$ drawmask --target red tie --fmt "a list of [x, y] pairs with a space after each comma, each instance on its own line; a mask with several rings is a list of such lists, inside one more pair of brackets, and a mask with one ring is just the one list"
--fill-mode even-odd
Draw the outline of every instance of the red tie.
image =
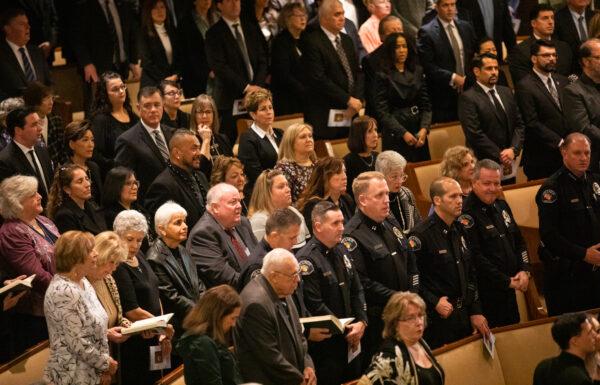
[[247, 255], [245, 249], [242, 244], [240, 244], [236, 238], [233, 229], [229, 230], [225, 230], [225, 231], [230, 237], [232, 243], [236, 251], [241, 262], [245, 262], [247, 259]]

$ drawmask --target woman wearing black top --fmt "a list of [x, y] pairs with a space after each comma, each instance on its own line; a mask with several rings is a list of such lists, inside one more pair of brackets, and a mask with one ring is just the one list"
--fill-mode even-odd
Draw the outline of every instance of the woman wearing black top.
[[306, 27], [307, 21], [306, 11], [301, 3], [288, 3], [282, 9], [279, 18], [279, 23], [282, 30], [272, 41], [271, 67], [272, 73], [272, 87], [275, 109], [282, 115], [303, 112], [303, 104], [306, 91], [304, 73], [301, 63], [301, 53], [300, 45], [302, 34]]
[[91, 186], [90, 180], [85, 170], [80, 166], [76, 164], [68, 164], [59, 168], [56, 172], [52, 186], [50, 190], [47, 209], [48, 217], [52, 219], [61, 233], [71, 230], [87, 231], [95, 235], [107, 230], [104, 218], [96, 204], [92, 201]]
[[417, 55], [411, 40], [401, 33], [393, 33], [387, 37], [382, 46], [384, 54], [382, 62], [382, 70], [377, 72], [373, 84], [374, 89], [371, 93], [375, 96], [375, 104], [374, 111], [380, 124], [383, 138], [382, 145], [383, 150], [392, 150], [400, 153], [410, 162], [426, 161], [430, 159], [429, 151], [427, 143], [427, 136], [431, 122], [431, 107], [425, 81], [422, 67], [417, 64]]
[[169, 80], [162, 80], [159, 85], [159, 89], [161, 90], [163, 97], [163, 113], [161, 121], [161, 124], [177, 129], [182, 128], [187, 128], [189, 125], [190, 114], [180, 110], [182, 97], [183, 95], [179, 85], [177, 82]]
[[114, 72], [106, 72], [101, 75], [101, 80], [97, 85], [92, 107], [92, 131], [94, 136], [95, 144], [93, 159], [98, 165], [103, 176], [114, 166], [115, 150], [115, 142], [118, 137], [137, 122], [138, 118], [132, 111], [127, 91], [127, 87], [122, 80], [120, 75]]
[[92, 198], [96, 203], [100, 204], [102, 195], [102, 179], [99, 167], [95, 162], [91, 160], [95, 144], [92, 130], [89, 121], [84, 120], [82, 121], [76, 121], [69, 123], [65, 129], [65, 138], [66, 164], [71, 163], [76, 164], [85, 170], [91, 183]]
[[[145, 216], [134, 210], [126, 210], [117, 215], [114, 224], [114, 230], [128, 246], [128, 257], [125, 263], [121, 263], [113, 274], [118, 290], [124, 316], [133, 322], [161, 315], [162, 313], [158, 287], [159, 281], [140, 250], [140, 246], [147, 233], [148, 227]], [[162, 376], [161, 371], [150, 371], [150, 347], [160, 345], [164, 355], [169, 355], [171, 350], [171, 338], [173, 334], [173, 330], [171, 326], [164, 335], [157, 336], [147, 333], [141, 336], [133, 336], [121, 345], [121, 357], [120, 364], [122, 384], [153, 384]]]
[[169, 80], [178, 81], [179, 69], [177, 46], [175, 35], [175, 30], [170, 23], [171, 17], [167, 6], [164, 0], [149, 0], [144, 5], [142, 9], [142, 17], [140, 42], [142, 73], [140, 87], [151, 86], [158, 86], [161, 80]]
[[354, 119], [351, 125], [347, 144], [350, 151], [344, 158], [345, 167], [348, 181], [347, 182], [348, 186], [352, 186], [353, 181], [360, 173], [368, 171], [374, 171], [375, 167], [375, 162], [378, 154], [375, 150], [378, 144], [377, 122], [371, 117], [365, 115]]

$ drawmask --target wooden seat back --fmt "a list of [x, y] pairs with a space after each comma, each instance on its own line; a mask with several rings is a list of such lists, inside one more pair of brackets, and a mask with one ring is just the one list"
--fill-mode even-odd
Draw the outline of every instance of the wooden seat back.
[[440, 160], [433, 160], [414, 163], [408, 163], [405, 169], [405, 174], [407, 175], [407, 179], [404, 185], [412, 191], [415, 196], [417, 208], [423, 216], [427, 216], [428, 213], [431, 206], [431, 200], [429, 194], [429, 189], [431, 182], [441, 175], [440, 164]]
[[459, 145], [465, 145], [466, 141], [460, 122], [451, 122], [432, 126], [428, 137], [428, 143], [430, 154], [432, 160], [441, 160], [446, 150], [451, 147]]
[[526, 227], [539, 229], [538, 209], [535, 201], [535, 197], [541, 185], [541, 181], [532, 181], [524, 183], [508, 186], [503, 189], [503, 194], [505, 199], [511, 208], [517, 224], [521, 227]]
[[46, 340], [29, 349], [24, 353], [4, 365], [0, 366], [0, 384], [13, 385], [27, 385], [43, 383], [43, 376], [50, 352], [48, 340]]
[[176, 368], [168, 374], [160, 379], [155, 385], [185, 385], [185, 380], [184, 376], [183, 365]]

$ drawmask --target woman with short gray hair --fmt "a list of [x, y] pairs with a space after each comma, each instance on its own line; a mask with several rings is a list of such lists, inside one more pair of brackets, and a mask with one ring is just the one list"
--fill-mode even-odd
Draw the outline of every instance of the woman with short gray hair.
[[15, 344], [14, 354], [17, 355], [26, 349], [43, 340], [48, 338], [46, 322], [44, 316], [43, 303], [46, 290], [55, 273], [54, 248], [55, 243], [60, 234], [54, 223], [49, 219], [41, 215], [42, 211], [41, 197], [38, 191], [38, 182], [36, 177], [17, 175], [5, 179], [0, 185], [0, 214], [5, 220], [0, 229], [0, 249], [7, 272], [11, 277], [36, 275], [33, 284], [33, 289], [19, 302], [11, 315], [12, 333]]
[[394, 151], [383, 151], [377, 158], [375, 165], [375, 170], [384, 174], [389, 189], [390, 207], [390, 211], [399, 223], [404, 233], [408, 233], [413, 227], [421, 221], [421, 215], [416, 205], [416, 200], [411, 190], [401, 184], [408, 178], [404, 172], [407, 162], [403, 156]]

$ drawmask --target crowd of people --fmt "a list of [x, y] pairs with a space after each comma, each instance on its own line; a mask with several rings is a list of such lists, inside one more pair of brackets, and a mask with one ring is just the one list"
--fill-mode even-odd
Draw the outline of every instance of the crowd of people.
[[[589, 0], [568, 0], [561, 10], [537, 3], [530, 12], [531, 36], [517, 45], [506, 1], [483, 0], [387, 1], [322, 0], [318, 2], [211, 0], [78, 0], [69, 5], [13, 0], [0, 17], [5, 39], [0, 42], [0, 283], [6, 284], [35, 274], [31, 291], [0, 297], [1, 362], [48, 338], [51, 350], [43, 381], [53, 384], [152, 384], [169, 370], [183, 364], [186, 383], [336, 385], [360, 377], [360, 384], [444, 384], [444, 372], [431, 350], [475, 333], [488, 335], [491, 328], [520, 322], [515, 291], [526, 292], [532, 275], [527, 245], [502, 194], [502, 185], [514, 183], [519, 155], [528, 180], [546, 178], [535, 199], [540, 215], [540, 257], [544, 264], [544, 295], [551, 316], [600, 306], [600, 178], [594, 173], [600, 170], [600, 17], [588, 9]], [[414, 194], [405, 185], [407, 163], [429, 160], [428, 135], [432, 124], [460, 120], [467, 144], [446, 149], [439, 176], [429, 187], [432, 205], [426, 217], [419, 211]], [[62, 53], [78, 66], [83, 79], [86, 119], [65, 124], [53, 110], [54, 94], [48, 57], [56, 45], [58, 25], [63, 29]], [[552, 335], [564, 351], [586, 352], [592, 321], [570, 314], [572, 325]], [[315, 140], [346, 138], [349, 152], [344, 158], [316, 157]], [[132, 335], [122, 333], [134, 322], [173, 312], [168, 328]], [[353, 319], [340, 334], [323, 327], [304, 327], [300, 318], [324, 315]], [[303, 113], [304, 122], [278, 129], [275, 114]], [[141, 81], [136, 101], [129, 100], [127, 80]], [[549, 369], [536, 370], [536, 385], [549, 383]], [[238, 136], [237, 120], [250, 119], [252, 124]], [[184, 98], [193, 98], [190, 114], [180, 109]], [[581, 373], [585, 380], [597, 379], [596, 370]], [[510, 83], [501, 69], [508, 66]]]

